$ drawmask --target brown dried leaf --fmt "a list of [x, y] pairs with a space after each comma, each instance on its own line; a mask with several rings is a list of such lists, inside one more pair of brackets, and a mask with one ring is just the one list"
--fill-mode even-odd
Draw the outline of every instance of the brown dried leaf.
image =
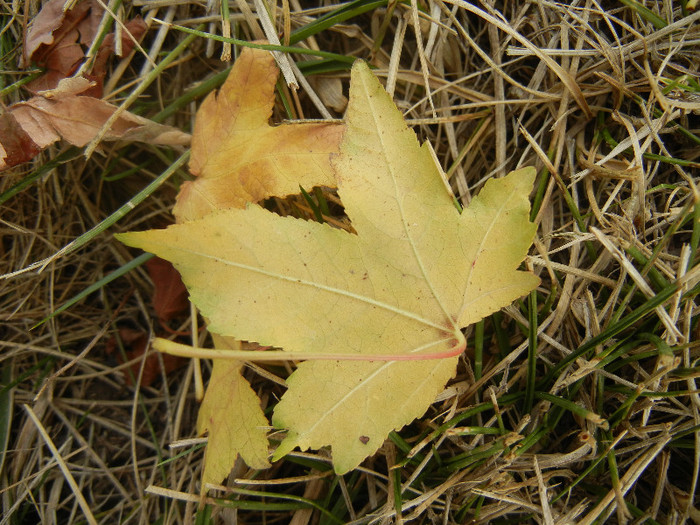
[[[139, 16], [125, 23], [125, 31], [121, 31], [121, 40], [122, 56], [125, 56], [131, 52], [136, 44], [134, 39], [139, 42], [149, 28]], [[116, 53], [116, 43], [114, 33], [111, 33], [106, 36], [99, 49], [93, 65], [91, 78], [93, 77], [97, 79], [101, 82], [105, 76], [107, 68], [107, 62], [111, 55]]]
[[156, 315], [161, 322], [166, 323], [176, 317], [189, 311], [189, 302], [187, 290], [181, 279], [180, 275], [170, 262], [158, 257], [154, 257], [146, 262], [146, 268], [154, 284], [154, 293], [152, 298], [152, 302]]
[[[27, 67], [31, 61], [42, 63], [50, 52], [52, 46], [70, 32], [75, 30], [76, 23], [85, 16], [90, 7], [90, 2], [79, 2], [71, 11], [63, 12], [64, 0], [50, 0], [45, 3], [40, 11], [29, 24], [25, 37], [24, 58], [21, 67]], [[66, 17], [68, 23], [64, 24]]]
[[20, 164], [29, 160], [39, 153], [41, 149], [23, 129], [17, 122], [14, 116], [9, 113], [0, 114], [0, 137], [2, 137], [0, 144], [0, 159], [5, 159], [5, 163], [9, 166]]
[[[0, 157], [0, 171], [23, 161], [7, 155], [7, 144], [14, 144], [29, 137], [40, 150], [61, 139], [79, 147], [83, 146], [91, 141], [117, 107], [102, 100], [77, 94], [92, 84], [85, 79], [73, 78], [61, 81], [57, 89], [43, 92], [27, 101], [15, 104], [8, 109], [17, 124], [13, 133], [0, 135], [0, 145], [5, 151], [4, 157]], [[117, 120], [108, 133], [104, 136], [104, 140], [136, 141], [167, 145], [188, 145], [191, 136], [172, 127], [159, 124], [125, 111]], [[27, 136], [22, 139], [17, 133], [21, 131]]]
[[[95, 39], [104, 10], [98, 2], [91, 0], [80, 2], [71, 10], [63, 12], [64, 0], [49, 0], [31, 23], [26, 33], [24, 55], [21, 65], [25, 68], [32, 62], [46, 69], [46, 73], [24, 86], [34, 93], [55, 88], [61, 80], [74, 74], [85, 57], [84, 51]], [[110, 33], [105, 38], [98, 50], [91, 69], [85, 73], [95, 82], [90, 91], [85, 93], [98, 98], [102, 97], [102, 86], [107, 68], [107, 61], [115, 51], [114, 33]], [[139, 16], [126, 22], [121, 41], [123, 53], [128, 54], [134, 47], [134, 40], [139, 41], [148, 28]]]

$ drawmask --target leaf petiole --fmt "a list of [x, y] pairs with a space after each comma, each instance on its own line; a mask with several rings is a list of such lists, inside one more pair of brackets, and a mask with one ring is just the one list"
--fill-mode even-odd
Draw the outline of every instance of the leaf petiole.
[[[245, 361], [291, 361], [314, 360], [361, 361], [413, 361], [451, 358], [459, 355], [466, 349], [466, 341], [461, 331], [455, 330], [454, 336], [433, 342], [429, 345], [418, 348], [407, 354], [388, 354], [384, 355], [315, 353], [291, 352], [276, 350], [261, 351], [255, 350], [250, 351], [225, 349], [214, 349], [195, 347], [160, 338], [154, 338], [152, 345], [155, 350], [172, 355], [184, 357], [206, 359], [233, 359]], [[454, 345], [446, 351], [420, 354], [415, 353], [433, 345], [450, 341], [456, 341]]]

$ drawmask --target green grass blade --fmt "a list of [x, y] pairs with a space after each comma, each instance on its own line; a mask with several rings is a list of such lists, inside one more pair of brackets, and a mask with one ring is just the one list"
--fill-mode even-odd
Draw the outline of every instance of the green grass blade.
[[289, 42], [293, 44], [301, 41], [335, 25], [343, 22], [347, 20], [386, 5], [388, 0], [356, 0], [343, 5], [337, 9], [292, 32]]
[[[552, 368], [541, 382], [541, 386], [550, 384], [553, 378], [558, 376], [562, 370], [572, 362], [606, 341], [614, 337], [633, 325], [640, 320], [653, 311], [656, 307], [661, 305], [676, 293], [678, 292], [678, 286], [673, 284], [658, 293], [629, 314], [613, 324], [596, 336], [590, 339]], [[543, 386], [540, 390], [547, 390]]]
[[528, 363], [525, 402], [525, 411], [529, 413], [533, 409], [535, 395], [536, 381], [537, 350], [538, 344], [537, 330], [538, 324], [537, 299], [537, 290], [532, 290], [529, 295], [529, 312], [528, 355]]
[[92, 293], [99, 290], [116, 279], [124, 275], [153, 257], [155, 255], [148, 253], [144, 253], [92, 284], [79, 293], [74, 296], [52, 312], [52, 313], [31, 328], [34, 329], [68, 309]]
[[34, 263], [20, 270], [1, 276], [5, 278], [36, 269], [41, 269], [58, 258], [73, 252], [86, 244], [115, 224], [149, 196], [175, 173], [179, 169], [185, 165], [189, 158], [190, 152], [188, 151], [181, 155], [178, 159], [161, 174], [137, 194], [109, 216], [98, 224], [66, 245], [52, 256], [48, 258]]
[[547, 401], [565, 410], [594, 423], [606, 429], [609, 426], [607, 422], [599, 415], [587, 409], [582, 406], [567, 399], [544, 392], [537, 392], [536, 396], [540, 399]]
[[668, 25], [668, 23], [657, 15], [652, 11], [647, 8], [634, 0], [618, 0], [623, 4], [631, 8], [637, 12], [640, 17], [649, 22], [653, 24], [656, 29], [662, 29]]
[[320, 57], [346, 63], [351, 65], [356, 59], [354, 57], [300, 47], [265, 44], [261, 44], [233, 38], [224, 37], [196, 29], [192, 29], [187, 27], [173, 24], [168, 24], [169, 27], [188, 34], [217, 41], [251, 48], [290, 53], [296, 53]]

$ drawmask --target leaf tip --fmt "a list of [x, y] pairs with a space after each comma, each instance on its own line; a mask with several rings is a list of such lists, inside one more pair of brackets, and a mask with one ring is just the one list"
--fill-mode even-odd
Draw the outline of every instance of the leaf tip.
[[114, 238], [123, 244], [130, 247], [137, 248], [143, 248], [143, 241], [142, 237], [145, 232], [125, 232], [123, 233], [118, 233], [114, 234]]
[[118, 241], [128, 246], [131, 246], [130, 242], [131, 236], [131, 232], [126, 232], [122, 233], [116, 233], [114, 234], [114, 238]]
[[352, 69], [357, 71], [366, 70], [368, 71], [370, 69], [366, 61], [362, 59], [358, 59], [353, 62]]
[[[298, 446], [297, 437], [290, 431], [285, 439], [284, 439], [273, 453], [270, 459], [271, 462], [275, 462], [283, 458]], [[273, 419], [273, 425], [283, 428], [281, 425], [276, 425]]]
[[525, 166], [527, 167], [520, 168], [511, 172], [507, 175], [507, 178], [519, 179], [522, 183], [523, 186], [532, 186], [534, 182], [537, 172], [533, 166]]

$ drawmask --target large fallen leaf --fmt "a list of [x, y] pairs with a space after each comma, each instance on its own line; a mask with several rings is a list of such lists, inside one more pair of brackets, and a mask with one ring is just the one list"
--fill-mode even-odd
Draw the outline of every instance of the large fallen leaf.
[[[27, 101], [14, 104], [7, 111], [12, 120], [8, 127], [12, 134], [0, 134], [0, 171], [30, 158], [30, 154], [20, 156], [12, 154], [18, 142], [27, 144], [27, 151], [33, 154], [62, 139], [80, 148], [90, 142], [117, 108], [108, 102], [81, 94], [92, 85], [90, 81], [81, 77], [63, 79], [56, 89], [45, 91]], [[172, 127], [159, 124], [128, 112], [124, 112], [105, 135], [103, 140], [112, 141], [118, 140], [145, 142], [168, 145], [188, 145], [191, 136]]]
[[297, 446], [303, 449], [331, 445], [336, 472], [351, 470], [380, 447], [388, 433], [422, 415], [454, 373], [458, 354], [465, 346], [461, 329], [534, 289], [539, 280], [532, 274], [516, 270], [531, 244], [535, 228], [528, 220], [529, 198], [535, 171], [527, 167], [499, 180], [489, 180], [461, 216], [455, 207], [427, 145], [422, 147], [366, 64], [359, 62], [354, 66], [346, 121], [347, 129], [335, 167], [339, 192], [357, 235], [316, 223], [275, 215], [255, 205], [213, 213], [201, 219], [160, 230], [119, 235], [124, 243], [151, 251], [173, 262], [213, 332], [326, 359], [303, 362], [288, 380], [289, 388], [274, 411], [273, 424], [289, 431], [273, 458], [279, 458]]
[[[208, 432], [209, 436], [206, 451], [202, 479], [202, 483], [218, 484], [227, 476], [239, 455], [252, 468], [262, 469], [269, 467], [268, 456], [267, 430], [269, 423], [260, 406], [260, 400], [242, 375], [243, 362], [235, 360], [215, 359], [212, 364], [213, 368], [205, 396], [200, 407], [197, 423], [197, 434]], [[227, 338], [213, 335], [215, 347], [221, 349], [240, 349], [240, 342], [232, 338]]]
[[234, 207], [242, 207], [249, 202], [258, 202], [270, 196], [285, 196], [299, 192], [299, 187], [336, 186], [329, 160], [331, 153], [337, 153], [344, 126], [336, 123], [289, 123], [276, 126], [268, 125], [274, 103], [274, 90], [279, 71], [270, 52], [245, 47], [219, 92], [209, 95], [198, 110], [193, 133], [190, 170], [198, 178], [182, 185], [173, 211], [178, 223], [200, 218], [213, 211]]

